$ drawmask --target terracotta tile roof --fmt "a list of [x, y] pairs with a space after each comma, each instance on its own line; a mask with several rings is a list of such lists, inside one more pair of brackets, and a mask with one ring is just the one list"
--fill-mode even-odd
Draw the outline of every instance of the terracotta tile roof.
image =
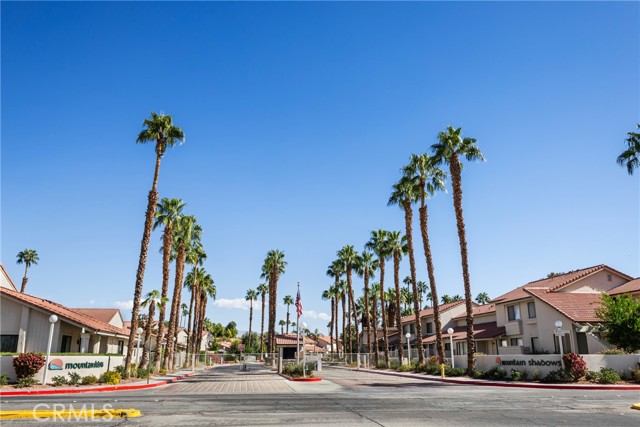
[[[440, 313], [450, 309], [461, 304], [464, 304], [464, 300], [453, 302], [452, 303], [442, 304], [439, 305], [439, 309]], [[420, 311], [420, 318], [424, 318], [424, 317], [433, 315], [433, 308], [431, 308]], [[415, 316], [416, 315], [412, 314], [401, 319], [402, 324], [411, 322], [415, 322]]]
[[57, 315], [61, 318], [92, 330], [128, 337], [128, 330], [121, 329], [79, 312], [54, 302], [39, 298], [26, 294], [4, 288], [0, 288], [2, 297], [9, 297], [39, 308]]
[[[322, 341], [328, 344], [331, 344], [331, 337], [329, 336], [318, 336], [317, 339], [317, 341]], [[341, 340], [334, 338], [333, 337], [333, 342], [336, 343], [341, 343]]]
[[[479, 305], [473, 308], [473, 316], [479, 316], [488, 314], [493, 313], [495, 313], [496, 309], [496, 308], [494, 303], [488, 303], [490, 304]], [[466, 318], [466, 312], [462, 314], [453, 318], [455, 320], [463, 319]]]
[[[286, 345], [291, 345], [295, 346], [298, 343], [296, 334], [280, 334], [276, 336], [276, 344], [281, 346]], [[301, 335], [301, 342], [303, 338], [304, 345], [309, 344], [315, 345], [315, 342], [311, 338]]]
[[[487, 322], [474, 325], [474, 338], [477, 340], [483, 340], [495, 338], [506, 334], [505, 327], [498, 327], [496, 322]], [[466, 326], [454, 327], [453, 340], [459, 340], [466, 339]], [[436, 334], [422, 339], [422, 344], [428, 344], [436, 342]], [[449, 335], [443, 330], [443, 338], [449, 339]]]
[[71, 308], [71, 310], [84, 314], [99, 320], [105, 323], [109, 323], [115, 315], [119, 314], [119, 309], [115, 308]]
[[542, 289], [526, 289], [527, 293], [536, 297], [554, 308], [575, 322], [600, 322], [601, 320], [596, 314], [596, 309], [600, 307], [602, 293], [570, 293], [552, 292]]
[[625, 293], [636, 293], [640, 292], [640, 278], [637, 278], [615, 288], [609, 291], [609, 295], [617, 295]]

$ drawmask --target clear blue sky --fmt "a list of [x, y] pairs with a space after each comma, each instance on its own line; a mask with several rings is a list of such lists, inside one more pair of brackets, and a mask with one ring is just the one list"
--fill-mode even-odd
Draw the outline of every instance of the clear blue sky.
[[[319, 297], [332, 281], [324, 273], [341, 245], [352, 244], [361, 250], [373, 228], [404, 229], [401, 210], [385, 206], [391, 187], [411, 153], [426, 152], [446, 125], [462, 126], [465, 135], [475, 137], [488, 162], [466, 165], [463, 173], [464, 207], [468, 234], [472, 292], [487, 291], [492, 297], [553, 271], [565, 271], [605, 263], [635, 277], [640, 275], [639, 174], [631, 177], [615, 163], [626, 135], [640, 120], [640, 3], [459, 3], [209, 3], [120, 2], [20, 3], [2, 2], [2, 247], [1, 260], [18, 283], [23, 269], [14, 263], [17, 252], [27, 247], [39, 250], [40, 264], [31, 269], [28, 292], [72, 306], [109, 307], [132, 299], [146, 201], [154, 166], [154, 148], [133, 143], [150, 111], [170, 113], [188, 136], [185, 145], [168, 150], [162, 164], [159, 186], [160, 197], [182, 197], [204, 228], [203, 242], [209, 257], [205, 267], [215, 278], [219, 303], [231, 304], [260, 283], [259, 272], [267, 249], [283, 249], [289, 264], [279, 284], [279, 298], [295, 292], [295, 283], [301, 281], [306, 323], [325, 332], [330, 305]], [[430, 225], [439, 293], [463, 294], [455, 221], [450, 193], [437, 195], [430, 203]], [[145, 280], [145, 293], [161, 286], [160, 232], [153, 233]], [[218, 323], [236, 320], [241, 330], [248, 328], [248, 311], [211, 305], [207, 316]], [[427, 281], [423, 255], [418, 252], [418, 278]], [[406, 260], [401, 275], [409, 274]]]

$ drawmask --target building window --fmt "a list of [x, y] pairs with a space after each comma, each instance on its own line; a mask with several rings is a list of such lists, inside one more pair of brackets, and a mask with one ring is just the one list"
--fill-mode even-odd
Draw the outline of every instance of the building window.
[[520, 320], [521, 319], [519, 305], [512, 305], [507, 307], [508, 319], [510, 321]]
[[123, 354], [124, 352], [124, 342], [123, 340], [119, 340], [118, 343], [118, 348], [117, 353], [119, 354]]
[[62, 353], [66, 353], [71, 352], [71, 348], [72, 336], [67, 335], [63, 335], [62, 338], [60, 352]]
[[432, 334], [433, 332], [433, 323], [431, 322], [427, 322], [426, 325], [426, 333], [428, 334]]
[[607, 275], [607, 279], [610, 283], [612, 280], [612, 275], [610, 274]]
[[530, 319], [536, 318], [536, 314], [535, 303], [533, 302], [528, 302], [527, 306], [528, 310], [528, 315]]
[[522, 338], [511, 338], [510, 341], [510, 346], [521, 346], [523, 345], [523, 341]]
[[18, 340], [18, 335], [0, 335], [0, 352], [4, 352], [13, 353], [17, 352]]

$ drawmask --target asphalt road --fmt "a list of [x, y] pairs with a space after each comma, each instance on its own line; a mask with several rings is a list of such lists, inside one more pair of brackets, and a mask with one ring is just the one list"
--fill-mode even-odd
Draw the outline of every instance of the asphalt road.
[[[635, 391], [541, 390], [452, 385], [345, 370], [327, 369], [320, 375], [326, 379], [319, 383], [292, 383], [256, 365], [250, 372], [240, 372], [237, 366], [219, 367], [171, 385], [143, 391], [68, 396], [2, 398], [2, 409], [32, 409], [37, 404], [74, 406], [93, 405], [99, 409], [106, 403], [115, 408], [135, 408], [142, 411], [144, 417], [99, 422], [109, 425], [162, 426], [311, 426], [517, 426], [633, 426], [640, 427], [640, 411], [630, 409], [631, 403], [640, 402], [640, 393]], [[61, 425], [61, 421], [3, 421], [3, 425], [21, 426], [32, 425], [50, 426]], [[98, 421], [71, 420], [70, 424], [81, 426], [95, 425]]]

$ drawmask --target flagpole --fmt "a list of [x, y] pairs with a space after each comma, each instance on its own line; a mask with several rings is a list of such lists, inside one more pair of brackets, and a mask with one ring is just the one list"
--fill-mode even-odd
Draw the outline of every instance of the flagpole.
[[[300, 311], [297, 306], [297, 304], [296, 303], [297, 321], [296, 325], [297, 333], [297, 344], [296, 361], [297, 365], [299, 365], [300, 341]], [[297, 285], [298, 289], [297, 290], [297, 297], [301, 296], [300, 295], [300, 285], [298, 281]]]

